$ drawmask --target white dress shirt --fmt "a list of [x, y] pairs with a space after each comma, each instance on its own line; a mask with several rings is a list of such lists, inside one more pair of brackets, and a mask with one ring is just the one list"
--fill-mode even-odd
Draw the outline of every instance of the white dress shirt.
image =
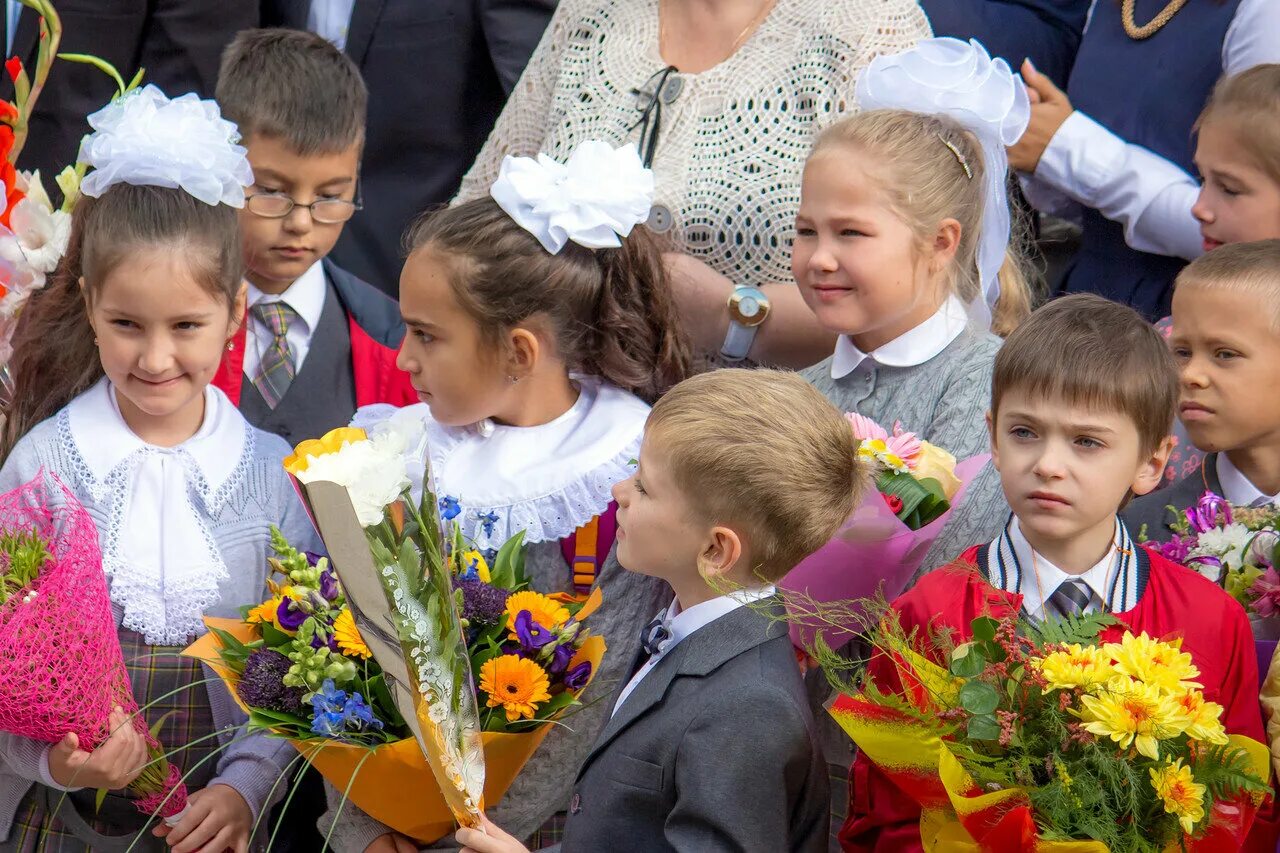
[[311, 0], [307, 21], [307, 28], [330, 41], [341, 50], [345, 49], [349, 28], [355, 0]]
[[1274, 504], [1280, 496], [1266, 494], [1257, 488], [1229, 459], [1225, 453], [1219, 453], [1216, 457], [1216, 471], [1223, 494], [1228, 503], [1234, 506], [1249, 506], [1262, 499]]
[[770, 585], [761, 588], [741, 589], [709, 600], [684, 610], [680, 609], [678, 600], [673, 600], [662, 616], [670, 634], [668, 638], [659, 643], [659, 650], [635, 674], [620, 693], [612, 713], [616, 713], [648, 673], [685, 638], [709, 624], [741, 607], [774, 596], [776, 588]]
[[[250, 308], [261, 302], [285, 302], [297, 315], [286, 330], [286, 338], [294, 355], [295, 372], [300, 371], [309, 349], [311, 336], [321, 317], [327, 292], [326, 278], [321, 262], [316, 262], [280, 295], [266, 294], [256, 288], [252, 283], [248, 284], [248, 304]], [[254, 317], [250, 311], [246, 340], [246, 349], [243, 366], [244, 374], [251, 378], [255, 376], [263, 354], [271, 345], [274, 338], [269, 327]]]
[[[1080, 206], [1091, 208], [1124, 227], [1127, 243], [1135, 250], [1193, 260], [1204, 252], [1199, 225], [1190, 212], [1199, 194], [1200, 183], [1178, 165], [1141, 146], [1127, 142], [1079, 111], [1072, 113], [1052, 137], [1033, 175], [1019, 174], [1026, 197], [1036, 209], [1068, 219], [1078, 219]], [[1280, 3], [1275, 0], [1241, 0], [1222, 44], [1223, 74], [1234, 74], [1259, 64], [1280, 62]]]
[[938, 355], [967, 328], [969, 320], [965, 307], [957, 297], [951, 295], [933, 315], [922, 323], [870, 353], [864, 353], [854, 344], [850, 336], [842, 335], [838, 338], [831, 365], [831, 378], [840, 379], [852, 372], [868, 359], [880, 364], [893, 367], [911, 367], [920, 365]]

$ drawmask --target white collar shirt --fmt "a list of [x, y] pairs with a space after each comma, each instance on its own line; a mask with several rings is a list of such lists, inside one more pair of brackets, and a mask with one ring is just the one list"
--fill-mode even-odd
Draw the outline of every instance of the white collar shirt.
[[831, 365], [831, 378], [840, 379], [851, 373], [867, 360], [890, 367], [913, 367], [922, 364], [938, 355], [968, 328], [969, 319], [965, 307], [957, 297], [951, 295], [939, 309], [924, 322], [869, 353], [862, 352], [847, 334], [838, 338]]
[[1280, 496], [1267, 494], [1258, 489], [1229, 459], [1225, 453], [1219, 453], [1216, 457], [1216, 471], [1223, 494], [1228, 503], [1234, 506], [1248, 506], [1275, 503]]
[[[298, 315], [288, 326], [286, 339], [293, 353], [295, 372], [300, 371], [309, 351], [311, 338], [323, 312], [327, 289], [326, 276], [321, 262], [317, 261], [281, 294], [266, 294], [248, 282], [248, 305], [251, 310], [258, 303], [283, 302]], [[272, 345], [273, 337], [271, 329], [256, 318], [250, 309], [243, 372], [251, 380], [256, 374], [264, 353]]]

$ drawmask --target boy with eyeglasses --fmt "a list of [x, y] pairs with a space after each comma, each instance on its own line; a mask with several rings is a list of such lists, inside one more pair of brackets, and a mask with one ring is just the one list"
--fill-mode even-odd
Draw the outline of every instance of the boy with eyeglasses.
[[237, 123], [255, 176], [240, 217], [249, 298], [246, 320], [230, 344], [214, 383], [229, 396], [251, 423], [294, 444], [348, 423], [358, 406], [376, 403], [404, 405], [418, 401], [406, 374], [395, 367], [395, 356], [404, 333], [397, 305], [382, 292], [326, 259], [348, 221], [360, 208], [358, 186], [359, 166], [365, 135], [367, 92], [359, 70], [344, 53], [320, 36], [296, 30], [264, 29], [241, 32], [224, 53], [216, 93], [223, 115]]

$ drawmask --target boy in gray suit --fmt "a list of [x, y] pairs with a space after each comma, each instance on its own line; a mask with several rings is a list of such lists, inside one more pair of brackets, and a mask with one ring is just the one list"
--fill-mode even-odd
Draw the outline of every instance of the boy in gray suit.
[[1145, 529], [1145, 537], [1156, 542], [1171, 539], [1170, 523], [1209, 490], [1236, 506], [1273, 504], [1280, 495], [1280, 394], [1275, 393], [1280, 380], [1280, 240], [1224, 245], [1194, 261], [1178, 276], [1173, 303], [1173, 323], [1170, 345], [1180, 368], [1181, 388], [1178, 414], [1194, 445], [1207, 454], [1200, 470], [1160, 491], [1135, 499], [1122, 515], [1131, 530]]
[[[613, 487], [618, 509], [618, 559], [626, 569], [667, 580], [676, 600], [649, 625], [633, 675], [616, 699], [612, 718], [578, 773], [561, 847], [562, 853], [634, 853], [736, 851], [826, 851], [829, 831], [829, 792], [826, 766], [816, 741], [811, 714], [774, 584], [798, 561], [828, 541], [870, 485], [868, 476], [855, 457], [853, 435], [846, 421], [818, 392], [794, 374], [734, 369], [704, 374], [680, 383], [655, 405], [648, 421], [640, 462], [633, 477]], [[527, 848], [486, 819], [483, 830], [459, 829], [457, 841], [475, 853], [521, 853]]]

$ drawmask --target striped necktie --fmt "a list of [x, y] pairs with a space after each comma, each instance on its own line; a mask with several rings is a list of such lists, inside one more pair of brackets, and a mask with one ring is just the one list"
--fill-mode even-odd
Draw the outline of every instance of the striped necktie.
[[252, 381], [264, 399], [269, 408], [274, 409], [283, 398], [295, 376], [295, 354], [287, 339], [287, 333], [290, 323], [299, 317], [297, 313], [283, 301], [258, 302], [251, 309], [252, 316], [270, 331], [272, 340], [262, 354], [261, 360]]
[[1082, 615], [1090, 604], [1093, 598], [1092, 592], [1086, 583], [1082, 580], [1077, 578], [1062, 582], [1049, 598], [1045, 605], [1045, 616], [1050, 617], [1062, 618], [1070, 615]]

